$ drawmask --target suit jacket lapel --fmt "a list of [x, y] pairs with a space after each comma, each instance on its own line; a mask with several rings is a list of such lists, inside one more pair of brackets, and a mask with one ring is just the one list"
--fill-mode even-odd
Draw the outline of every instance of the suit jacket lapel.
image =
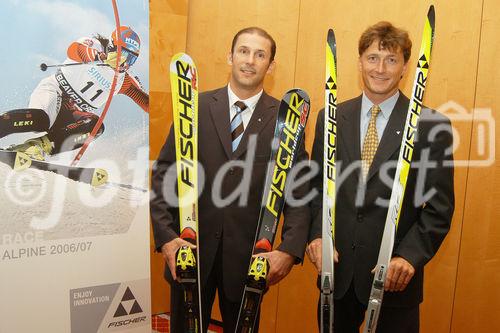
[[391, 114], [378, 147], [371, 166], [367, 176], [368, 181], [377, 171], [385, 161], [389, 159], [392, 154], [400, 147], [404, 129], [404, 124], [406, 119], [409, 101], [400, 91], [400, 95]]
[[238, 159], [247, 149], [249, 137], [251, 135], [260, 133], [267, 123], [276, 115], [277, 111], [274, 107], [273, 100], [270, 96], [263, 92], [257, 104], [255, 109], [252, 114], [251, 118], [245, 130], [242, 138], [236, 150], [233, 155], [233, 159]]
[[229, 102], [227, 90], [227, 87], [224, 87], [215, 92], [213, 96], [213, 100], [210, 104], [210, 113], [216, 129], [220, 140], [228, 159], [231, 159], [232, 155], [232, 143], [230, 130], [229, 109]]
[[346, 160], [342, 162], [345, 168], [351, 162], [361, 161], [360, 140], [360, 123], [361, 101], [361, 95], [355, 99], [350, 107], [346, 108], [342, 115], [342, 119], [338, 120], [344, 122], [344, 126], [340, 127], [339, 123], [339, 136], [342, 140], [343, 145], [348, 153], [350, 160]]

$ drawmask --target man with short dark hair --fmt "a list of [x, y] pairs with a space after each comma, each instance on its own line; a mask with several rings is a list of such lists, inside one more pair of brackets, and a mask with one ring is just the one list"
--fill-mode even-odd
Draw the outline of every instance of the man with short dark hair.
[[[257, 27], [251, 27], [238, 32], [234, 38], [228, 57], [231, 73], [228, 86], [200, 94], [199, 98], [198, 159], [204, 171], [205, 184], [199, 198], [199, 250], [202, 295], [203, 331], [207, 330], [215, 294], [218, 290], [219, 303], [225, 332], [234, 332], [255, 238], [265, 175], [269, 159], [279, 103], [263, 91], [264, 77], [274, 69], [275, 42], [267, 32]], [[151, 212], [156, 248], [162, 252], [166, 262], [165, 277], [171, 285], [171, 332], [177, 333], [184, 332], [183, 293], [175, 274], [175, 253], [183, 245], [193, 246], [179, 238], [178, 210], [167, 203], [162, 188], [175, 186], [175, 178], [168, 178], [167, 169], [175, 164], [174, 134], [171, 130], [153, 171], [152, 188], [155, 196], [151, 199]], [[295, 207], [284, 205], [284, 224], [281, 244], [273, 251], [261, 254], [269, 260], [268, 285], [275, 284], [288, 274], [294, 264], [301, 262], [305, 249], [310, 221], [309, 206]], [[294, 198], [300, 198], [308, 193], [308, 183], [296, 188], [293, 193]], [[303, 143], [298, 153], [298, 160], [307, 160]], [[230, 196], [242, 189], [241, 194], [229, 201]], [[229, 168], [227, 163], [234, 163]]]
[[[399, 90], [400, 80], [406, 71], [411, 52], [411, 42], [406, 31], [396, 28], [388, 22], [380, 22], [366, 29], [359, 41], [359, 67], [363, 83], [363, 95], [339, 104], [337, 111], [337, 179], [342, 179], [337, 185], [335, 220], [335, 229], [334, 326], [335, 332], [359, 332], [367, 306], [387, 213], [387, 207], [400, 149], [409, 100]], [[423, 297], [423, 267], [436, 253], [449, 229], [454, 208], [451, 125], [449, 120], [435, 111], [424, 108], [421, 113], [411, 170], [408, 179], [392, 256], [384, 287], [385, 291], [376, 333], [400, 332], [410, 333], [419, 331], [419, 306]], [[311, 207], [313, 221], [307, 253], [321, 273], [322, 175], [321, 171], [311, 184], [321, 192], [314, 200]], [[318, 115], [312, 159], [323, 166], [323, 143], [324, 109]]]

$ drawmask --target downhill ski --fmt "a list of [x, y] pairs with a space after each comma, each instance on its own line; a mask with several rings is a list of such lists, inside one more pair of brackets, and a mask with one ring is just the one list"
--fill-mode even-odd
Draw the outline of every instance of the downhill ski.
[[199, 258], [198, 253], [199, 249], [198, 226], [198, 99], [198, 80], [196, 67], [192, 59], [185, 53], [179, 53], [173, 56], [170, 65], [170, 76], [172, 93], [174, 130], [176, 154], [177, 182], [179, 202], [180, 237], [198, 247], [194, 250], [187, 246], [180, 247], [176, 255], [176, 273], [184, 291], [185, 321], [185, 332], [192, 333], [201, 332], [203, 327], [202, 322]]
[[365, 316], [365, 322], [364, 333], [374, 333], [376, 330], [378, 318], [381, 308], [384, 291], [384, 287], [386, 276], [393, 250], [395, 235], [397, 229], [408, 176], [410, 169], [419, 117], [423, 106], [423, 100], [429, 67], [431, 52], [433, 44], [435, 29], [435, 15], [434, 6], [430, 5], [425, 23], [412, 92], [406, 119], [404, 131], [393, 185], [382, 239], [367, 309]]
[[108, 177], [106, 170], [98, 168], [82, 167], [75, 167], [60, 165], [45, 161], [41, 161], [32, 159], [27, 155], [25, 153], [5, 150], [0, 150], [0, 162], [9, 165], [14, 171], [21, 171], [30, 168], [46, 171], [49, 171], [66, 177], [72, 180], [86, 183], [96, 187], [107, 183]]
[[15, 171], [21, 171], [26, 169], [30, 167], [32, 161], [30, 157], [24, 153], [20, 152], [10, 151], [0, 149], [0, 162], [6, 164]]
[[329, 28], [328, 32], [326, 46], [326, 67], [325, 90], [324, 130], [323, 175], [322, 225], [322, 266], [320, 287], [321, 291], [320, 330], [322, 333], [333, 332], [333, 309], [334, 303], [333, 299], [334, 285], [334, 256], [335, 226], [336, 170], [335, 159], [337, 139], [336, 111], [337, 103], [337, 77], [336, 44], [335, 35], [333, 30]]
[[285, 203], [285, 187], [287, 175], [295, 163], [297, 152], [300, 148], [310, 108], [310, 99], [306, 92], [300, 89], [292, 89], [285, 94], [280, 104], [278, 112], [274, 136], [277, 144], [272, 146], [269, 165], [267, 170], [256, 236], [252, 253], [257, 256], [251, 258], [236, 328], [236, 332], [250, 333], [254, 331], [255, 322], [263, 294], [266, 288], [266, 281], [269, 265], [266, 259], [257, 254], [271, 251], [280, 217]]

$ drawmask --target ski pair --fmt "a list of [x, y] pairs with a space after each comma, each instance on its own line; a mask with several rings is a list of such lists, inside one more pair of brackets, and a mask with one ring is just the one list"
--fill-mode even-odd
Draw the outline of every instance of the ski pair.
[[9, 166], [15, 171], [22, 171], [29, 168], [52, 172], [66, 177], [72, 180], [86, 183], [96, 187], [107, 183], [108, 177], [106, 170], [98, 168], [79, 167], [59, 165], [49, 162], [31, 159], [26, 153], [4, 150], [0, 150], [0, 161]]
[[[170, 65], [170, 75], [173, 105], [173, 115], [176, 155], [177, 181], [179, 200], [180, 238], [198, 246], [194, 251], [188, 246], [181, 247], [176, 254], [176, 273], [184, 289], [185, 309], [185, 322], [186, 332], [198, 332], [202, 330], [200, 275], [198, 224], [198, 186], [197, 181], [198, 145], [198, 78], [196, 66], [191, 58], [186, 53], [178, 53], [172, 59]], [[308, 95], [300, 89], [292, 89], [286, 93], [279, 106], [274, 136], [278, 143], [272, 147], [270, 159], [266, 175], [261, 208], [253, 251], [255, 255], [272, 250], [275, 234], [285, 201], [285, 185], [287, 176], [295, 162], [298, 150], [301, 146], [303, 135], [310, 109], [310, 103]], [[262, 297], [266, 287], [268, 264], [265, 258], [257, 256], [250, 259], [250, 265], [239, 314], [236, 332], [253, 332], [256, 318]]]

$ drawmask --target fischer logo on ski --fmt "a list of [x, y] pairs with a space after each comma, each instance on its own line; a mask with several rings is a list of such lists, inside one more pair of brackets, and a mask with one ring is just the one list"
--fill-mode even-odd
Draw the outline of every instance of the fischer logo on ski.
[[[286, 115], [285, 122], [281, 136], [276, 158], [276, 163], [273, 170], [273, 174], [271, 186], [267, 196], [266, 205], [267, 209], [273, 216], [278, 217], [279, 205], [283, 199], [288, 169], [292, 166], [292, 150], [296, 149], [305, 123], [302, 119], [305, 117], [307, 121], [308, 111], [307, 105], [303, 106], [304, 100], [297, 94], [295, 93], [290, 96], [290, 103]], [[299, 109], [302, 105], [302, 113]], [[299, 123], [303, 127], [299, 129]], [[276, 225], [273, 225], [273, 232], [274, 230]]]
[[333, 30], [329, 29], [327, 36], [326, 49], [325, 97], [324, 123], [323, 134], [323, 187], [322, 210], [322, 262], [320, 300], [320, 333], [333, 332], [333, 317], [334, 303], [333, 299], [334, 289], [334, 254], [335, 232], [336, 169], [336, 164], [337, 124], [336, 120], [337, 98], [337, 77], [336, 44], [335, 35]]
[[202, 329], [200, 275], [198, 249], [199, 251], [198, 226], [198, 182], [197, 178], [198, 172], [198, 80], [196, 67], [192, 59], [186, 53], [177, 53], [172, 59], [170, 65], [170, 76], [172, 93], [174, 130], [176, 154], [177, 181], [179, 204], [180, 237], [198, 247], [194, 250], [187, 246], [180, 247], [176, 255], [176, 273], [184, 291], [184, 303], [186, 315], [184, 325], [185, 331], [191, 333], [199, 333]]
[[[281, 102], [279, 107], [274, 136], [275, 140], [278, 140], [278, 144], [272, 147], [269, 166], [267, 170], [259, 220], [257, 226], [256, 237], [252, 254], [257, 254], [271, 251], [277, 227], [285, 202], [285, 187], [288, 174], [295, 162], [297, 156], [297, 152], [301, 145], [305, 127], [309, 113], [310, 104], [309, 97], [302, 89], [292, 89], [286, 93]], [[264, 291], [266, 287], [266, 280], [269, 269], [269, 264], [265, 258], [260, 256], [251, 258], [238, 318], [236, 332], [250, 333], [254, 331], [255, 321]]]
[[193, 91], [197, 94], [195, 85], [192, 84], [192, 73], [196, 73], [189, 64], [177, 59], [175, 63], [175, 67], [177, 75], [177, 88], [175, 97], [177, 101], [173, 102], [177, 105], [178, 118], [177, 120], [178, 130], [176, 127], [176, 134], [180, 134], [175, 138], [178, 138], [180, 158], [180, 180], [189, 187], [194, 189], [195, 168], [193, 163], [196, 143], [193, 139], [195, 135], [194, 130], [195, 122], [194, 117], [195, 115], [193, 110], [194, 106]]

